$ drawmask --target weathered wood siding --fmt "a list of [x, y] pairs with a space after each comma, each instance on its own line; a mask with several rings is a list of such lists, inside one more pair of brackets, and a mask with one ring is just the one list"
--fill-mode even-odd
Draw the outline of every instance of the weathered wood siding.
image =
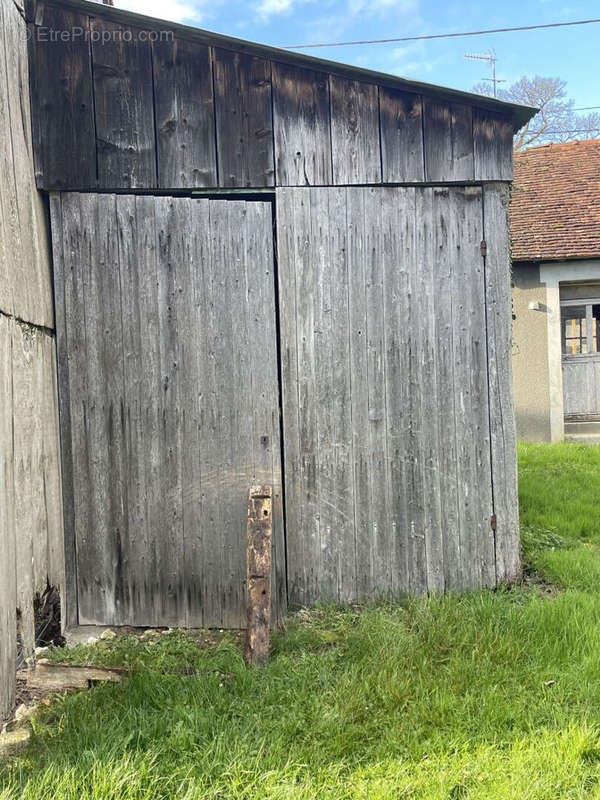
[[496, 579], [498, 583], [517, 579], [520, 574], [520, 555], [519, 512], [517, 482], [516, 433], [513, 394], [512, 354], [512, 317], [511, 268], [508, 219], [509, 207], [509, 187], [505, 184], [487, 185], [484, 190], [484, 203], [485, 235], [487, 244], [486, 267], [486, 305], [489, 382], [492, 470], [496, 523]]
[[[504, 180], [512, 179], [512, 122], [494, 111], [347, 77], [332, 71], [318, 71], [286, 62], [285, 55], [274, 59], [211, 42], [210, 35], [188, 39], [179, 30], [174, 37], [165, 22], [162, 36], [152, 43], [132, 25], [70, 10], [32, 0], [31, 48], [37, 178], [40, 189], [86, 189], [252, 187]], [[59, 30], [81, 29], [82, 35], [66, 42], [50, 41], [44, 32], [50, 27]]]
[[65, 495], [66, 532], [72, 553], [76, 549], [78, 611], [80, 623], [244, 627], [246, 611], [246, 520], [249, 487], [256, 484], [273, 485], [274, 611], [277, 615], [285, 602], [285, 563], [282, 516], [275, 293], [271, 203], [68, 193], [54, 196], [51, 209], [55, 260]]
[[0, 720], [14, 702], [18, 612], [23, 655], [29, 656], [35, 647], [33, 606], [35, 594], [45, 589], [47, 579], [62, 589], [64, 568], [56, 390], [55, 353], [50, 268], [44, 206], [35, 186], [30, 128], [25, 21], [13, 0], [0, 0], [0, 251], [0, 709]]
[[[278, 189], [277, 208], [289, 593], [292, 602], [309, 603], [319, 598], [346, 601], [387, 593], [435, 591], [495, 585], [496, 573], [492, 516], [496, 510], [499, 528], [513, 536], [507, 503], [494, 510], [488, 393], [486, 291], [496, 326], [494, 376], [505, 375], [506, 328], [500, 329], [500, 320], [510, 319], [506, 308], [505, 263], [498, 266], [499, 278], [486, 283], [480, 246], [484, 235], [482, 188], [350, 188]], [[513, 445], [495, 425], [493, 458], [499, 497], [504, 480], [496, 467], [497, 460], [515, 458]], [[506, 243], [506, 229], [492, 232]]]

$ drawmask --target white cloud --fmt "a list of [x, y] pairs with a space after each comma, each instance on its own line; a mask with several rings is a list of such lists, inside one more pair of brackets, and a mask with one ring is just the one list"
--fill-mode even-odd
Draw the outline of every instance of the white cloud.
[[351, 15], [356, 16], [363, 13], [372, 15], [389, 11], [394, 11], [399, 14], [404, 14], [415, 13], [418, 8], [418, 0], [349, 0], [348, 7]]
[[261, 0], [256, 6], [256, 10], [259, 15], [265, 19], [274, 15], [284, 13], [290, 10], [294, 4], [294, 0]]
[[297, 6], [315, 2], [315, 0], [259, 0], [254, 7], [260, 18], [264, 21], [273, 16], [287, 13]]
[[210, 4], [205, 0], [116, 0], [116, 6], [120, 8], [149, 16], [174, 22], [190, 22], [199, 23], [208, 16], [208, 9], [215, 4]]

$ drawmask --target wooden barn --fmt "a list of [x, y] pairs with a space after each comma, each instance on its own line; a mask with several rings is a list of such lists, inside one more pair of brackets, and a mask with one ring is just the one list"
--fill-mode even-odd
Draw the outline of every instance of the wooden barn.
[[55, 295], [66, 565], [67, 623], [243, 627], [246, 601], [246, 520], [249, 488], [256, 483], [273, 485], [274, 613], [292, 605], [493, 586], [519, 574], [516, 461], [511, 372], [511, 322], [507, 206], [512, 170], [512, 136], [534, 110], [147, 18], [82, 0], [30, 0], [26, 5], [36, 186], [49, 195]]

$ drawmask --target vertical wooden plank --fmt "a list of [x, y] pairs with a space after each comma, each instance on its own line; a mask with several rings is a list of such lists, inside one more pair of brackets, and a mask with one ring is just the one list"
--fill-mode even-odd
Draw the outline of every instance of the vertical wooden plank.
[[[47, 554], [48, 576], [51, 585], [60, 587], [62, 608], [65, 608], [65, 579], [64, 526], [62, 502], [62, 488], [58, 394], [56, 340], [46, 332], [41, 341], [42, 375], [42, 391], [39, 399], [41, 420], [43, 420], [43, 453], [42, 478], [45, 513], [47, 528]], [[41, 575], [37, 585], [39, 590], [44, 586], [46, 575]], [[66, 616], [63, 610], [62, 619]]]
[[490, 390], [491, 463], [496, 521], [495, 544], [497, 582], [516, 580], [520, 574], [519, 532], [517, 478], [516, 437], [514, 418], [511, 350], [512, 328], [508, 215], [509, 187], [503, 183], [484, 187], [484, 224], [487, 253], [485, 264], [489, 384]]
[[289, 598], [290, 603], [302, 602], [306, 591], [306, 560], [304, 556], [304, 538], [302, 534], [301, 463], [299, 425], [299, 397], [296, 292], [296, 266], [302, 231], [298, 230], [296, 200], [298, 193], [291, 189], [277, 189], [276, 196], [278, 292], [279, 306], [281, 375], [284, 461], [285, 465], [285, 490], [286, 502], [285, 513], [287, 536], [287, 550], [286, 554]]
[[382, 179], [384, 183], [424, 181], [423, 128], [422, 122], [423, 102], [420, 95], [384, 87], [379, 87], [380, 119], [382, 159]]
[[20, 234], [18, 251], [12, 253], [13, 264], [18, 264], [18, 269], [12, 268], [13, 312], [19, 319], [49, 328], [54, 326], [52, 302], [52, 294], [44, 208], [41, 197], [36, 190], [33, 169], [27, 55], [27, 48], [24, 39], [27, 28], [15, 5], [6, 4], [3, 10], [6, 70], [8, 77], [8, 114], [10, 125], [9, 139], [12, 146], [12, 170], [9, 180], [14, 181], [18, 219]]
[[381, 159], [379, 135], [378, 91], [375, 85], [350, 80], [330, 75], [332, 159], [333, 165], [333, 184], [342, 184], [379, 183], [381, 179]]
[[13, 436], [12, 358], [12, 327], [14, 323], [0, 313], [0, 405], [4, 412], [0, 416], [0, 540], [2, 544], [3, 556], [0, 560], [0, 634], [2, 638], [2, 647], [0, 647], [0, 719], [7, 715], [13, 705], [15, 691], [17, 629], [16, 624], [15, 537], [14, 504]]
[[[245, 203], [245, 233], [242, 245], [244, 255], [245, 295], [247, 310], [248, 358], [243, 356], [243, 346], [239, 336], [237, 350], [242, 368], [250, 372], [246, 383], [251, 389], [254, 407], [251, 447], [255, 475], [259, 482], [264, 475], [272, 489], [272, 617], [275, 622], [285, 612], [286, 602], [285, 558], [284, 543], [280, 431], [278, 386], [276, 306], [271, 202]], [[245, 429], [246, 409], [242, 405], [238, 410], [238, 441], [242, 441], [242, 435]]]
[[123, 581], [125, 585], [124, 594], [127, 598], [127, 607], [123, 609], [122, 619], [133, 625], [143, 625], [149, 618], [148, 602], [150, 594], [145, 585], [147, 578], [147, 530], [145, 524], [146, 513], [145, 502], [146, 493], [143, 449], [146, 445], [142, 424], [141, 406], [143, 399], [140, 394], [141, 382], [140, 368], [142, 362], [146, 329], [142, 327], [140, 293], [140, 266], [146, 267], [144, 256], [137, 240], [138, 223], [135, 197], [125, 195], [116, 197], [116, 232], [118, 240], [118, 258], [120, 290], [121, 294], [123, 338], [123, 433], [124, 439], [122, 471], [126, 504], [127, 525], [122, 540], [124, 559]]
[[280, 186], [327, 185], [332, 181], [329, 91], [328, 75], [288, 65], [272, 62], [275, 164], [276, 168], [276, 184]]
[[411, 342], [410, 314], [412, 261], [414, 257], [416, 229], [415, 218], [415, 190], [397, 189], [385, 192], [381, 212], [381, 223], [383, 234], [384, 295], [382, 308], [385, 321], [385, 360], [388, 455], [387, 474], [389, 505], [391, 548], [391, 589], [395, 596], [409, 588], [409, 540], [410, 530], [407, 494], [410, 463], [408, 456], [410, 408], [409, 358]]
[[205, 524], [205, 510], [203, 502], [202, 445], [201, 429], [203, 421], [202, 410], [203, 398], [209, 388], [203, 366], [206, 362], [206, 337], [204, 331], [207, 322], [204, 316], [206, 305], [205, 279], [203, 275], [208, 252], [209, 232], [209, 200], [181, 200], [186, 205], [187, 227], [184, 257], [179, 265], [182, 304], [179, 328], [180, 342], [182, 424], [183, 569], [187, 625], [198, 628], [204, 624], [204, 598], [203, 572], [210, 567], [210, 549], [215, 547], [214, 538], [211, 542], [210, 529]]
[[[216, 365], [217, 389], [220, 404], [221, 456], [221, 470], [220, 501], [222, 505], [222, 542], [224, 561], [222, 608], [223, 625], [227, 627], [243, 627], [246, 593], [244, 548], [239, 545], [244, 542], [246, 524], [247, 494], [240, 491], [239, 482], [251, 483], [252, 470], [248, 468], [252, 458], [251, 425], [247, 424], [246, 416], [237, 405], [245, 393], [240, 396], [238, 387], [247, 384], [237, 348], [239, 340], [244, 341], [244, 325], [250, 287], [246, 285], [246, 271], [244, 245], [246, 222], [246, 204], [223, 200], [219, 205], [223, 211], [219, 217], [223, 259], [217, 266], [220, 290], [215, 298], [217, 316], [221, 320], [220, 343], [220, 356]], [[256, 393], [260, 392], [258, 380], [252, 388]], [[256, 421], [256, 405], [253, 399], [254, 417]]]
[[473, 575], [471, 585], [495, 586], [495, 571], [494, 536], [491, 519], [494, 510], [490, 426], [490, 396], [487, 337], [485, 267], [481, 249], [481, 242], [484, 237], [484, 205], [483, 190], [479, 187], [468, 187], [456, 193], [464, 193], [466, 210], [466, 232], [462, 238], [464, 284], [467, 288], [466, 300], [469, 305], [470, 335], [468, 359], [470, 374], [471, 420], [469, 431], [472, 441], [473, 474], [476, 488], [472, 492], [475, 522], [471, 529], [476, 542], [471, 550]]
[[459, 412], [457, 416], [457, 441], [459, 465], [459, 506], [461, 513], [461, 527], [466, 585], [470, 588], [478, 588], [482, 582], [483, 547], [492, 537], [490, 522], [493, 509], [491, 494], [491, 472], [489, 460], [487, 393], [487, 369], [486, 365], [483, 266], [480, 247], [483, 236], [483, 216], [482, 191], [480, 187], [451, 189], [456, 220], [452, 228], [455, 232], [454, 246], [456, 257], [454, 294], [456, 298], [454, 321], [455, 392]]
[[336, 514], [333, 521], [334, 525], [332, 545], [334, 552], [332, 556], [337, 563], [338, 599], [342, 602], [351, 601], [356, 595], [356, 553], [354, 507], [354, 464], [352, 444], [353, 419], [352, 408], [352, 377], [350, 369], [349, 268], [347, 253], [348, 231], [346, 200], [346, 188], [331, 188], [327, 192], [329, 199], [330, 255], [328, 269], [331, 273], [330, 333], [332, 354], [331, 381], [333, 471], [332, 488]]
[[347, 194], [349, 301], [350, 340], [350, 371], [352, 378], [352, 446], [354, 462], [354, 503], [357, 598], [371, 598], [378, 589], [374, 584], [374, 558], [372, 536], [371, 476], [372, 456], [370, 445], [369, 404], [367, 380], [368, 370], [368, 351], [366, 273], [365, 193], [363, 189], [349, 187]]
[[441, 419], [438, 383], [438, 366], [436, 358], [436, 304], [435, 272], [438, 266], [434, 256], [435, 236], [433, 229], [437, 221], [434, 211], [432, 189], [415, 189], [415, 217], [417, 221], [417, 242], [415, 284], [411, 317], [411, 330], [416, 332], [415, 380], [417, 385], [418, 408], [413, 415], [413, 425], [419, 429], [419, 440], [417, 490], [422, 513], [422, 529], [417, 532], [424, 537], [426, 574], [424, 583], [419, 587], [420, 591], [440, 592], [445, 589], [439, 458], [440, 450], [440, 429], [442, 425], [448, 425], [450, 421]]
[[217, 209], [224, 205], [223, 201], [209, 203], [208, 245], [206, 258], [202, 260], [201, 284], [204, 288], [204, 304], [201, 310], [201, 321], [206, 334], [206, 345], [203, 351], [204, 357], [200, 370], [203, 380], [201, 400], [202, 484], [202, 510], [204, 526], [207, 533], [204, 539], [203, 596], [204, 600], [203, 617], [205, 626], [216, 627], [223, 624], [224, 563], [223, 544], [216, 548], [210, 541], [212, 532], [222, 530], [222, 502], [220, 497], [222, 448], [221, 419], [221, 400], [218, 387], [217, 368], [221, 359], [220, 344], [220, 325], [217, 304], [220, 293], [219, 270], [226, 261], [223, 257], [223, 247], [220, 217]]
[[[88, 189], [96, 186], [96, 140], [88, 15], [40, 4], [35, 25], [29, 24], [30, 46], [30, 78], [35, 170], [38, 187], [42, 189]], [[50, 36], [50, 30], [78, 32], [64, 40]]]
[[[246, 503], [242, 499], [242, 507], [233, 481], [236, 441], [235, 409], [236, 403], [234, 380], [231, 373], [235, 370], [235, 356], [234, 315], [238, 315], [236, 292], [240, 259], [239, 232], [244, 224], [236, 202], [221, 201], [213, 205], [211, 222], [216, 226], [217, 238], [214, 290], [213, 298], [216, 318], [220, 321], [215, 363], [215, 388], [218, 404], [220, 454], [217, 462], [219, 467], [218, 500], [220, 506], [222, 562], [221, 613], [223, 626], [242, 627], [245, 592], [243, 581], [245, 570], [240, 575], [240, 562], [243, 557], [243, 550], [239, 544], [244, 541]], [[247, 475], [246, 470], [242, 469], [242, 475]]]
[[[75, 432], [72, 426], [72, 413], [77, 413], [77, 406], [84, 401], [81, 395], [71, 401], [71, 386], [74, 379], [69, 368], [72, 351], [85, 350], [85, 336], [76, 337], [70, 345], [68, 332], [72, 323], [76, 324], [78, 318], [73, 313], [73, 281], [79, 282], [73, 274], [73, 265], [70, 259], [73, 251], [67, 246], [67, 219], [63, 218], [63, 196], [55, 193], [51, 198], [50, 207], [54, 271], [54, 289], [56, 320], [56, 334], [60, 444], [62, 480], [62, 503], [64, 522], [64, 560], [65, 578], [63, 604], [65, 614], [64, 625], [71, 626], [78, 624], [76, 535], [75, 496], [75, 481], [74, 460], [78, 455], [73, 450]], [[64, 202], [73, 203], [72, 196]]]
[[184, 238], [186, 234], [185, 208], [174, 198], [156, 197], [158, 295], [160, 367], [162, 387], [162, 402], [160, 426], [162, 494], [164, 507], [163, 530], [158, 542], [160, 599], [159, 604], [159, 616], [164, 624], [177, 625], [184, 619], [183, 546], [181, 403], [180, 329], [182, 296], [180, 271], [184, 258]]
[[[86, 420], [90, 484], [92, 524], [86, 535], [89, 549], [90, 538], [94, 537], [95, 543], [92, 550], [78, 547], [79, 615], [81, 624], [122, 624], [127, 617], [130, 601], [125, 577], [130, 566], [126, 544], [128, 539], [127, 488], [124, 479], [124, 410], [123, 343], [116, 201], [115, 195], [79, 195], [83, 226], [89, 225], [91, 259], [87, 276], [84, 280], [88, 407]], [[103, 576], [103, 592], [96, 590], [98, 574]]]
[[425, 347], [424, 336], [424, 299], [422, 291], [423, 272], [427, 271], [425, 245], [426, 221], [419, 217], [420, 206], [418, 201], [420, 189], [414, 192], [411, 215], [415, 221], [413, 247], [408, 259], [409, 275], [409, 298], [406, 319], [405, 335], [408, 340], [408, 386], [407, 449], [405, 457], [407, 461], [406, 488], [408, 552], [408, 589], [413, 595], [427, 591], [427, 540], [429, 533], [425, 481], [431, 478], [425, 475], [426, 467], [426, 432], [429, 422], [425, 423], [425, 408], [423, 378], [423, 364]]
[[9, 7], [2, 4], [0, 8], [0, 23], [2, 23], [2, 31], [0, 37], [0, 172], [4, 178], [0, 182], [0, 311], [12, 316], [14, 309], [14, 301], [13, 296], [15, 279], [13, 262], [14, 254], [21, 252], [17, 189], [14, 176], [14, 161], [10, 120], [10, 105], [9, 76], [5, 51], [6, 44], [5, 19], [9, 12]]
[[332, 334], [333, 327], [332, 310], [333, 293], [330, 244], [330, 222], [336, 223], [330, 218], [329, 190], [316, 189], [310, 193], [310, 229], [312, 257], [310, 267], [314, 273], [312, 296], [306, 300], [313, 305], [311, 311], [314, 319], [313, 362], [311, 366], [314, 371], [314, 400], [307, 398], [308, 402], [314, 403], [315, 411], [314, 419], [316, 452], [315, 478], [317, 490], [318, 506], [314, 513], [318, 524], [318, 560], [315, 566], [318, 574], [318, 596], [329, 601], [337, 601], [339, 596], [338, 558], [336, 544], [336, 535], [340, 513], [338, 499], [335, 493], [335, 459], [336, 443], [334, 435], [333, 402], [336, 388], [332, 380], [333, 365]]
[[474, 167], [475, 180], [508, 181], [513, 180], [513, 126], [510, 120], [494, 112], [482, 109], [473, 108]]
[[98, 180], [103, 189], [130, 188], [152, 188], [157, 186], [152, 65], [150, 42], [139, 35], [136, 29], [123, 29], [121, 25], [98, 18], [92, 18], [91, 23], [96, 135], [98, 159]]
[[319, 465], [317, 411], [314, 399], [317, 395], [317, 377], [315, 367], [315, 341], [316, 331], [315, 308], [318, 274], [314, 266], [318, 257], [316, 250], [320, 244], [313, 226], [312, 205], [317, 189], [296, 193], [297, 211], [296, 306], [296, 314], [298, 358], [300, 474], [301, 529], [305, 538], [304, 549], [306, 568], [304, 595], [299, 602], [312, 602], [313, 598], [320, 596], [321, 591], [319, 570], [320, 558], [320, 523], [319, 516], [320, 502], [317, 470]]
[[[144, 475], [144, 524], [138, 535], [145, 543], [145, 552], [140, 553], [143, 563], [143, 596], [138, 609], [140, 624], [156, 625], [161, 623], [160, 593], [161, 589], [160, 574], [162, 567], [160, 542], [166, 530], [166, 515], [162, 470], [164, 454], [162, 434], [164, 401], [164, 385], [161, 368], [160, 345], [159, 298], [158, 294], [159, 278], [157, 227], [155, 198], [148, 196], [137, 196], [135, 200], [137, 247], [136, 257], [138, 295], [130, 298], [130, 302], [139, 304], [139, 317], [141, 349], [138, 355], [138, 365], [141, 429], [140, 473]], [[127, 296], [123, 299], [127, 305]]]
[[386, 414], [387, 398], [385, 372], [385, 320], [382, 312], [385, 292], [383, 267], [384, 243], [380, 220], [382, 200], [386, 192], [380, 188], [365, 189], [364, 223], [365, 239], [364, 255], [365, 261], [366, 326], [368, 419], [369, 448], [371, 463], [369, 474], [371, 515], [369, 533], [372, 544], [374, 587], [379, 595], [389, 592], [391, 582], [391, 541], [389, 530], [387, 471], [387, 445]]
[[270, 61], [231, 51], [215, 48], [214, 53], [214, 76], [219, 186], [228, 187], [265, 187], [274, 185], [273, 124], [272, 118]]
[[424, 136], [426, 180], [435, 182], [470, 181], [474, 180], [474, 154], [472, 112], [471, 107], [457, 103], [447, 103], [424, 96]]
[[165, 40], [153, 42], [154, 96], [157, 134], [158, 184], [159, 188], [217, 187], [217, 175], [214, 118], [214, 106], [210, 52], [208, 46], [182, 39]]
[[432, 233], [435, 238], [432, 249], [432, 268], [436, 323], [435, 358], [437, 367], [438, 412], [440, 420], [438, 457], [441, 515], [443, 523], [443, 547], [444, 581], [446, 589], [456, 591], [464, 588], [461, 563], [466, 554], [461, 549], [459, 510], [457, 462], [457, 445], [455, 431], [457, 409], [455, 401], [454, 374], [454, 358], [453, 297], [452, 286], [454, 263], [450, 255], [450, 237], [448, 219], [449, 188], [427, 190], [432, 196]]
[[15, 488], [14, 493], [14, 517], [16, 541], [17, 607], [20, 611], [20, 625], [22, 637], [22, 650], [24, 657], [32, 656], [35, 649], [35, 636], [33, 598], [35, 594], [35, 563], [40, 554], [36, 547], [37, 535], [46, 540], [46, 531], [43, 526], [41, 487], [38, 482], [41, 456], [41, 436], [40, 419], [36, 413], [35, 400], [39, 390], [37, 378], [37, 340], [41, 334], [33, 329], [17, 323], [12, 330], [13, 421], [13, 447]]

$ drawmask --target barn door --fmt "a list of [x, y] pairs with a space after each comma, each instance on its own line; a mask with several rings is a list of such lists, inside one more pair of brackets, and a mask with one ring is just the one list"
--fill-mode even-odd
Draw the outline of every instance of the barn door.
[[66, 533], [72, 544], [80, 623], [242, 627], [245, 616], [246, 551], [245, 546], [248, 489], [254, 483], [274, 484], [274, 605], [284, 601], [285, 572], [281, 499], [279, 411], [271, 207], [270, 203], [140, 196], [65, 194], [53, 197], [52, 212], [56, 282]]
[[280, 285], [289, 600], [308, 604], [319, 597], [345, 601], [380, 595], [494, 585], [495, 567], [486, 332], [482, 188], [344, 187], [277, 189], [278, 269]]

